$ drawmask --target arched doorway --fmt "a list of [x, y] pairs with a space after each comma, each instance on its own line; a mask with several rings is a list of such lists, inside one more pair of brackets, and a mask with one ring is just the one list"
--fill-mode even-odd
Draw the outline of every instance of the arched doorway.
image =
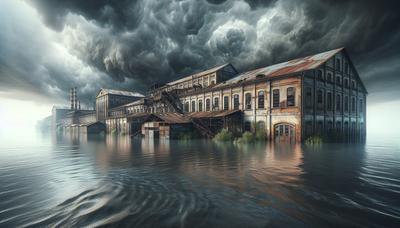
[[291, 124], [285, 123], [279, 123], [281, 124], [276, 124], [274, 128], [275, 133], [274, 131], [275, 142], [284, 142], [293, 143], [296, 141], [295, 132], [295, 126]]

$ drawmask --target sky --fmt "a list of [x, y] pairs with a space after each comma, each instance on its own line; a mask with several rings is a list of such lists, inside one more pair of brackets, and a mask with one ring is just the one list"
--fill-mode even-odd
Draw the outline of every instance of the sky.
[[306, 1], [286, 0], [138, 0], [58, 0], [0, 0], [0, 109], [3, 116], [11, 116], [18, 106], [29, 104], [31, 112], [43, 114], [45, 107], [50, 111], [53, 104], [68, 104], [69, 87], [78, 87], [78, 96], [84, 106], [92, 107], [97, 90], [104, 87], [144, 92], [151, 84], [165, 82], [224, 63], [230, 62], [241, 72], [340, 47], [346, 47], [369, 93], [368, 102], [371, 112], [371, 119], [376, 119], [380, 115], [390, 116], [382, 107], [390, 107], [399, 110], [400, 98], [400, 63], [400, 1], [392, 0], [375, 1], [371, 0], [310, 0]]

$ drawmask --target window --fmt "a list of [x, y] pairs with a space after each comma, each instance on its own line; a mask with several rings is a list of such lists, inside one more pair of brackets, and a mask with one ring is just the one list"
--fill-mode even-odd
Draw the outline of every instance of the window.
[[274, 108], [278, 108], [280, 105], [280, 100], [279, 89], [274, 89], [273, 92], [273, 106]]
[[336, 76], [336, 83], [337, 85], [341, 85], [341, 77], [340, 76]]
[[363, 105], [363, 101], [364, 100], [360, 99], [359, 104], [359, 112], [362, 113], [363, 111], [363, 107], [364, 109]]
[[356, 83], [353, 79], [352, 81], [352, 88], [355, 89], [356, 89]]
[[205, 105], [206, 105], [205, 109], [207, 109], [204, 111], [210, 111], [211, 104], [210, 103], [210, 99], [206, 99], [205, 103], [206, 101]]
[[258, 94], [258, 108], [260, 109], [264, 109], [265, 106], [264, 103], [265, 96], [264, 91], [259, 91]]
[[322, 105], [323, 103], [323, 94], [322, 90], [318, 90], [317, 93], [317, 103], [318, 105]]
[[250, 110], [251, 108], [251, 93], [246, 93], [245, 96], [245, 109]]
[[204, 101], [200, 100], [198, 102], [198, 111], [201, 112], [203, 111], [203, 102]]
[[244, 131], [252, 132], [251, 131], [251, 123], [248, 121], [246, 121], [244, 125]]
[[349, 98], [350, 97], [346, 96], [344, 98], [344, 111], [347, 112], [349, 111]]
[[219, 98], [217, 97], [215, 97], [214, 100], [213, 110], [219, 110]]
[[352, 97], [352, 111], [351, 109], [352, 113], [354, 113], [356, 112], [356, 101], [355, 97]]
[[340, 59], [336, 59], [336, 69], [337, 71], [341, 71], [341, 63]]
[[327, 94], [327, 111], [332, 111], [333, 107], [331, 106], [333, 106], [332, 101], [332, 94], [333, 93], [329, 92]]
[[349, 88], [349, 81], [346, 77], [344, 80], [344, 84], [345, 88]]
[[189, 102], [185, 102], [184, 109], [185, 112], [189, 112]]
[[348, 75], [349, 71], [349, 65], [346, 61], [345, 66], [345, 73], [347, 73]]
[[341, 122], [337, 121], [339, 122], [336, 122], [336, 132], [339, 133], [341, 132]]
[[323, 122], [322, 121], [318, 121], [317, 124], [317, 132], [319, 135], [322, 134], [323, 130]]
[[336, 97], [336, 111], [341, 112], [341, 96], [338, 94]]
[[287, 105], [288, 107], [293, 106], [295, 106], [295, 89], [294, 87], [291, 87], [287, 88]]
[[233, 108], [234, 110], [238, 110], [239, 108], [239, 103], [240, 105], [239, 100], [239, 95], [237, 94], [236, 93], [233, 97]]
[[325, 80], [323, 78], [323, 74], [322, 70], [318, 70], [317, 73], [317, 79], [321, 81]]
[[327, 80], [332, 83], [334, 82], [333, 78], [333, 74], [330, 72], [328, 72], [327, 75]]
[[195, 110], [196, 106], [196, 102], [193, 100], [191, 103], [191, 111], [193, 112], [197, 111]]
[[265, 122], [263, 121], [258, 121], [257, 124], [257, 130], [260, 131], [265, 131]]
[[305, 100], [306, 108], [311, 108], [313, 103], [312, 100], [312, 89], [310, 88], [306, 88], [306, 92], [305, 96], [306, 94]]
[[228, 110], [229, 108], [229, 97], [228, 96], [224, 96], [223, 107], [224, 110]]

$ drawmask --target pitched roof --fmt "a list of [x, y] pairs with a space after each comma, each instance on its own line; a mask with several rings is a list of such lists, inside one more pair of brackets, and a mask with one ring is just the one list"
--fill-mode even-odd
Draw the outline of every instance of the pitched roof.
[[272, 78], [273, 77], [281, 76], [290, 74], [314, 69], [318, 67], [324, 63], [336, 54], [345, 48], [336, 49], [321, 53], [301, 58], [296, 59], [281, 63], [261, 68], [245, 72], [227, 81], [220, 84], [222, 85], [240, 82], [247, 80], [255, 79], [259, 76]]
[[108, 89], [102, 88], [99, 92], [99, 94], [102, 93], [105, 95], [106, 94], [118, 95], [125, 96], [142, 97], [144, 97], [144, 95], [140, 93], [136, 92], [126, 91], [118, 90]]
[[194, 112], [187, 114], [192, 118], [215, 118], [229, 116], [229, 115], [234, 114], [238, 112], [242, 112], [239, 110], [220, 110], [220, 111], [202, 112]]
[[214, 67], [204, 71], [193, 74], [177, 80], [167, 83], [167, 85], [172, 85], [183, 82], [187, 80], [193, 79], [197, 77], [209, 74], [217, 71], [229, 65], [232, 65], [229, 63], [225, 63], [225, 64], [217, 66]]

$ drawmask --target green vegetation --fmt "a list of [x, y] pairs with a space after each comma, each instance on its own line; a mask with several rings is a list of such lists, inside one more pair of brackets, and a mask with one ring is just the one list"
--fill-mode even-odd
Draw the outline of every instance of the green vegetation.
[[258, 129], [256, 132], [255, 136], [256, 140], [261, 141], [262, 141], [266, 140], [267, 136], [265, 130], [261, 129]]
[[234, 138], [232, 133], [226, 128], [222, 129], [216, 136], [215, 134], [214, 140], [217, 141], [225, 142], [228, 141], [233, 141]]
[[252, 143], [256, 141], [256, 136], [250, 132], [247, 131], [242, 134], [242, 137], [236, 139], [235, 142], [236, 143], [241, 144]]
[[117, 132], [116, 128], [112, 128], [110, 132], [111, 135], [115, 135]]
[[305, 144], [308, 145], [319, 145], [323, 143], [323, 141], [322, 137], [318, 136], [311, 136], [305, 140]]

